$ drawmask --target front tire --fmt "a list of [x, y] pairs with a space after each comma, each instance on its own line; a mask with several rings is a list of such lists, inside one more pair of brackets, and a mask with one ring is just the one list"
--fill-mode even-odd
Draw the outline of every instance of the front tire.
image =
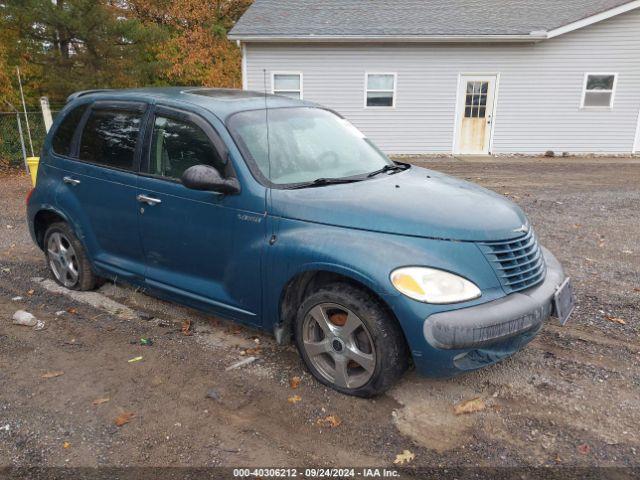
[[397, 322], [369, 292], [346, 283], [335, 283], [321, 288], [307, 297], [298, 309], [295, 327], [295, 340], [302, 359], [309, 370], [320, 382], [345, 394], [363, 397], [370, 397], [383, 393], [399, 380], [408, 367], [409, 353], [403, 334]]
[[44, 239], [44, 248], [48, 266], [56, 282], [69, 289], [85, 291], [94, 289], [97, 285], [98, 279], [93, 272], [89, 261], [83, 246], [68, 224], [63, 222], [56, 222], [47, 228]]

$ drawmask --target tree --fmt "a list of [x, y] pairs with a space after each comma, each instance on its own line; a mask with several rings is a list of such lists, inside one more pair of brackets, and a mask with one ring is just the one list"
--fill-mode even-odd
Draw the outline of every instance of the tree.
[[5, 97], [15, 99], [15, 66], [21, 66], [27, 102], [36, 107], [39, 96], [48, 96], [53, 104], [61, 104], [73, 91], [95, 88], [117, 88], [156, 85], [198, 85], [228, 87], [239, 87], [241, 82], [240, 51], [234, 43], [227, 40], [226, 34], [249, 5], [252, 0], [0, 0], [0, 101]]
[[27, 64], [25, 86], [29, 97], [33, 99], [45, 94], [55, 102], [62, 102], [69, 93], [79, 89], [135, 86], [152, 82], [157, 63], [147, 57], [148, 45], [161, 36], [161, 30], [146, 28], [120, 3], [107, 0], [5, 0], [3, 19], [6, 28], [19, 40], [15, 46], [15, 54]]
[[155, 49], [158, 60], [165, 64], [161, 74], [171, 84], [199, 85], [221, 87], [240, 87], [241, 79], [241, 55], [238, 47], [226, 38], [227, 33], [252, 2], [250, 0], [128, 0], [132, 13], [147, 26], [152, 24], [167, 31], [168, 38]]

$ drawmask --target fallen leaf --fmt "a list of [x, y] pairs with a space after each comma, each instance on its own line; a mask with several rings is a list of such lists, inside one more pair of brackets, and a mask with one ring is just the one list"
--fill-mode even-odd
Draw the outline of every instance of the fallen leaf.
[[139, 356], [132, 358], [128, 360], [128, 363], [133, 363], [141, 361], [143, 358], [143, 356]]
[[66, 449], [70, 448], [71, 444], [69, 442], [65, 441], [63, 444], [63, 448]]
[[27, 295], [32, 296], [35, 292], [35, 290], [33, 289], [31, 289], [27, 291]]
[[333, 428], [335, 428], [339, 426], [342, 422], [340, 418], [336, 415], [329, 415], [323, 418], [319, 418], [316, 422], [316, 425], [320, 427]]
[[51, 372], [47, 372], [41, 376], [41, 378], [48, 379], [58, 377], [64, 375], [64, 371], [49, 371]]
[[92, 404], [92, 405], [97, 406], [110, 401], [110, 398], [106, 397], [101, 397], [103, 398], [98, 398], [93, 401]]
[[293, 376], [290, 381], [290, 385], [291, 389], [297, 389], [299, 386], [301, 382], [301, 378], [297, 376]]
[[67, 312], [71, 314], [77, 314], [77, 309], [73, 307], [70, 307], [66, 309]]
[[262, 348], [258, 346], [258, 347], [253, 348], [249, 348], [243, 351], [243, 354], [248, 355], [256, 355], [261, 353], [262, 352]]
[[636, 292], [640, 292], [640, 288], [636, 288], [638, 287], [634, 288], [635, 293]]
[[298, 395], [293, 395], [288, 398], [288, 402], [294, 404], [299, 402], [303, 399]]
[[486, 407], [484, 400], [480, 397], [478, 397], [473, 399], [465, 401], [454, 406], [454, 411], [455, 415], [467, 414], [476, 412], [484, 410]]
[[183, 319], [181, 330], [182, 334], [188, 336], [192, 335], [191, 328], [191, 320], [187, 319], [185, 319], [184, 321]]
[[394, 461], [394, 464], [401, 465], [403, 465], [412, 461], [415, 459], [415, 454], [409, 450], [405, 450], [401, 453], [396, 455], [396, 457]]
[[585, 444], [582, 444], [578, 446], [577, 449], [579, 453], [585, 455], [589, 453], [590, 452], [590, 448], [589, 445]]
[[607, 315], [606, 317], [605, 315], [605, 319], [611, 322], [616, 323], [622, 325], [626, 325], [626, 321], [624, 319]]
[[578, 223], [577, 223], [572, 226], [577, 229], [578, 229], [582, 227], [582, 225]]
[[128, 423], [132, 420], [135, 415], [133, 412], [123, 412], [114, 421], [116, 426], [120, 427]]

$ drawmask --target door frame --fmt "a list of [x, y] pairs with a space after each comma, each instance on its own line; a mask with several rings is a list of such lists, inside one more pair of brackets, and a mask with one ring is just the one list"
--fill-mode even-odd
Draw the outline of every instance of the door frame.
[[454, 126], [453, 132], [452, 151], [452, 155], [459, 155], [458, 138], [460, 130], [461, 116], [464, 109], [461, 107], [463, 80], [468, 77], [494, 77], [494, 95], [492, 109], [492, 120], [490, 126], [488, 146], [485, 155], [490, 155], [493, 151], [494, 132], [497, 113], [500, 78], [500, 72], [468, 72], [464, 73], [458, 73], [456, 87], [457, 91], [456, 96]]

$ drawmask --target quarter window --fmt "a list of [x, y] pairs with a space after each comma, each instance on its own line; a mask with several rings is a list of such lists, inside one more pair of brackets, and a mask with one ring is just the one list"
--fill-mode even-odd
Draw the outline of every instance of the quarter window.
[[141, 115], [136, 113], [122, 111], [102, 110], [93, 110], [82, 133], [79, 156], [81, 160], [116, 168], [128, 170], [133, 170], [136, 145], [141, 121]]
[[297, 99], [302, 99], [302, 73], [274, 73], [273, 76], [272, 93]]
[[71, 155], [72, 143], [76, 129], [87, 107], [86, 104], [77, 107], [67, 114], [59, 126], [52, 140], [52, 145], [53, 151], [57, 154], [67, 156]]
[[395, 103], [396, 75], [392, 73], [368, 73], [366, 76], [366, 94], [365, 103], [367, 107], [393, 107]]
[[175, 179], [180, 179], [184, 171], [192, 166], [204, 164], [214, 166], [223, 177], [224, 166], [221, 157], [203, 130], [193, 123], [158, 116], [155, 120], [151, 144], [149, 173]]
[[613, 102], [617, 80], [617, 74], [587, 74], [585, 78], [582, 107], [609, 108], [613, 107]]

